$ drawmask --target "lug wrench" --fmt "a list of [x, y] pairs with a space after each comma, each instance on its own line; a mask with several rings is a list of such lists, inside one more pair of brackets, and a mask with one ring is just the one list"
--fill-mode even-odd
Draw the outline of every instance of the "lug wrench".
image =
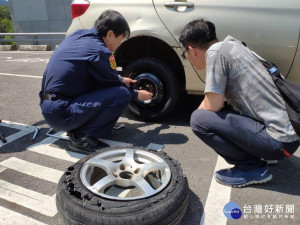
[[34, 134], [33, 133], [33, 137], [31, 139], [33, 142], [35, 140], [37, 135], [41, 128], [39, 127], [37, 127]]
[[121, 125], [116, 125], [112, 128], [115, 130], [118, 130], [124, 128], [126, 126], [123, 124], [119, 124]]

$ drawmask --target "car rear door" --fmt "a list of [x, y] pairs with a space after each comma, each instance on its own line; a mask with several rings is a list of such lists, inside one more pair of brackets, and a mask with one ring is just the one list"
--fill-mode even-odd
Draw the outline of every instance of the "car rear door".
[[300, 23], [300, 0], [287, 0], [283, 1], [273, 0], [245, 0], [241, 1], [233, 0], [152, 0], [158, 15], [166, 27], [178, 42], [181, 31], [186, 24], [194, 19], [203, 18], [212, 22], [216, 25], [216, 29], [219, 40], [223, 40], [228, 34], [242, 41], [246, 42], [248, 47], [253, 50], [266, 59], [271, 61], [278, 65], [283, 75], [287, 75], [295, 55], [298, 43]]

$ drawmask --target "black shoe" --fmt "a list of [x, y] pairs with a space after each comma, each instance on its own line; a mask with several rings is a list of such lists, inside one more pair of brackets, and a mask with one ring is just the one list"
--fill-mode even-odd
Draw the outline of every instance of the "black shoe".
[[68, 144], [69, 148], [73, 150], [74, 151], [78, 152], [91, 153], [104, 148], [109, 147], [109, 145], [105, 143], [102, 142], [96, 138], [88, 135], [80, 136], [82, 137], [77, 137], [73, 134], [71, 135], [70, 136], [70, 140]]
[[67, 131], [66, 135], [70, 137], [72, 134], [79, 133], [75, 130], [70, 130], [68, 131]]

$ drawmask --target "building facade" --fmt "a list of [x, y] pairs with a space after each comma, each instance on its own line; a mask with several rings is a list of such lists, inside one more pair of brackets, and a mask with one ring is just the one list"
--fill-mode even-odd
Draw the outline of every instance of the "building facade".
[[[8, 5], [10, 9], [14, 30], [15, 33], [28, 33], [51, 32], [66, 32], [71, 23], [72, 19], [71, 12], [71, 4], [72, 0], [9, 0]], [[52, 39], [61, 39], [64, 37], [60, 35], [61, 36], [37, 36], [38, 40], [36, 42], [24, 41], [19, 42], [19, 44], [51, 44], [52, 49], [62, 41]], [[50, 39], [48, 40], [40, 40], [42, 39]], [[19, 38], [24, 39], [24, 36]], [[27, 38], [32, 39], [32, 36]]]

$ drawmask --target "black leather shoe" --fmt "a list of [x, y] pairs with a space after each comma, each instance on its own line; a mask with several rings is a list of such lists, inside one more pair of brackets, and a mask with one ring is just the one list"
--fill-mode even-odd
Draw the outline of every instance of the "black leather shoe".
[[96, 138], [88, 135], [85, 135], [78, 138], [76, 138], [74, 134], [72, 134], [68, 137], [70, 137], [70, 140], [68, 144], [69, 148], [73, 150], [74, 151], [78, 152], [91, 153], [104, 148], [109, 147], [109, 145], [105, 143], [102, 142]]

